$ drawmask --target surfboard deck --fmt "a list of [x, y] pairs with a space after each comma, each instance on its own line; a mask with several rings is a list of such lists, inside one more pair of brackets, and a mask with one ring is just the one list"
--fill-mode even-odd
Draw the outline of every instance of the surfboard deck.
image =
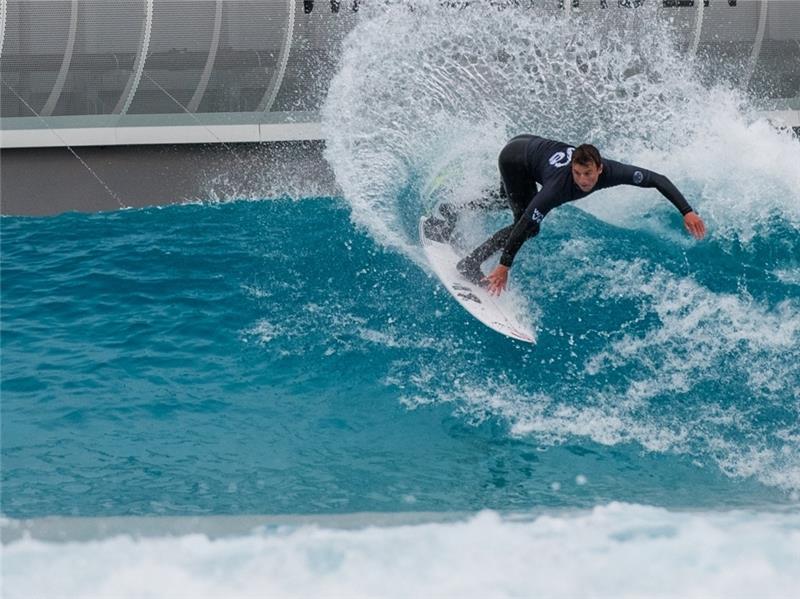
[[470, 282], [459, 273], [456, 266], [461, 258], [450, 244], [438, 242], [426, 237], [424, 233], [424, 225], [428, 217], [423, 216], [419, 223], [419, 236], [425, 254], [432, 269], [443, 285], [459, 304], [480, 322], [499, 333], [524, 342], [535, 343], [536, 339], [532, 330], [515, 316], [512, 303], [514, 298], [508, 290], [499, 296], [492, 296], [486, 288]]

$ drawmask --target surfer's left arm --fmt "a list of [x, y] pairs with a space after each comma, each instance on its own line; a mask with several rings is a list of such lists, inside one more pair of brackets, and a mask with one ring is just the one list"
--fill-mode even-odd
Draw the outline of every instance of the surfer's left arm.
[[655, 188], [679, 210], [683, 217], [684, 225], [688, 232], [698, 240], [703, 238], [705, 234], [705, 225], [703, 221], [690, 205], [686, 199], [670, 179], [663, 175], [640, 167], [610, 160], [606, 162], [611, 166], [612, 175], [611, 185], [631, 185], [648, 188]]

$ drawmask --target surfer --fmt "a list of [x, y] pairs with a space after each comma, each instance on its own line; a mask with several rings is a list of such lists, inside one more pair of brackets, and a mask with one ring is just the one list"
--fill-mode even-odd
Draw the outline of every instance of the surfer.
[[[500, 194], [493, 194], [481, 201], [468, 203], [465, 207], [487, 209], [498, 207], [498, 199], [504, 197], [513, 212], [514, 223], [498, 231], [459, 262], [457, 266], [460, 273], [473, 283], [485, 285], [491, 294], [498, 295], [506, 288], [509, 270], [518, 251], [525, 241], [537, 235], [542, 221], [550, 210], [565, 203], [583, 198], [595, 191], [620, 185], [631, 185], [648, 188], [654, 187], [682, 213], [686, 229], [698, 240], [705, 235], [705, 225], [673, 183], [665, 176], [643, 168], [603, 158], [593, 145], [585, 144], [574, 147], [565, 143], [532, 135], [519, 135], [508, 142], [499, 155], [499, 166], [502, 182]], [[445, 203], [438, 208], [443, 219], [430, 219], [426, 235], [446, 242], [455, 227], [459, 214], [453, 205]], [[500, 249], [502, 253], [498, 266], [485, 277], [481, 268], [481, 264]], [[542, 185], [538, 192], [536, 183]]]

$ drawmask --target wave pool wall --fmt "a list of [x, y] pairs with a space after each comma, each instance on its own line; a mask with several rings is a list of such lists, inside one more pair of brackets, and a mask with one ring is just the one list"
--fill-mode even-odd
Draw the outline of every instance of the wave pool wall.
[[344, 11], [339, 15], [304, 14], [302, 4], [296, 1], [174, 0], [3, 0], [0, 4], [1, 43], [0, 67], [4, 81], [2, 112], [4, 125], [19, 128], [14, 119], [35, 117], [34, 112], [50, 120], [73, 116], [73, 120], [51, 120], [51, 126], [113, 124], [125, 116], [150, 115], [156, 125], [169, 124], [155, 115], [220, 114], [242, 114], [255, 123], [270, 115], [316, 110], [325, 94], [324, 75], [335, 68], [337, 48], [356, 17]]
[[139, 207], [222, 199], [256, 199], [272, 197], [310, 197], [335, 195], [337, 187], [332, 173], [322, 157], [323, 141], [292, 141], [263, 144], [234, 143], [214, 144], [170, 144], [127, 146], [97, 146], [76, 148], [56, 147], [5, 149], [0, 156], [0, 211], [3, 215], [44, 216], [70, 211], [92, 212], [117, 210], [124, 207]]
[[[4, 81], [1, 106], [4, 130], [44, 128], [33, 112], [45, 118], [51, 127], [120, 126], [126, 116], [147, 115], [155, 126], [198, 122], [189, 115], [227, 114], [246, 122], [297, 122], [297, 114], [318, 111], [335, 68], [342, 40], [360, 16], [345, 5], [335, 14], [327, 2], [208, 0], [1, 0], [0, 5], [0, 69]], [[536, 12], [589, 13], [605, 10], [627, 10], [624, 5], [654, 3], [678, 31], [683, 51], [710, 63], [731, 69], [735, 82], [760, 93], [768, 105], [800, 109], [800, 2], [778, 0], [709, 0], [704, 2], [688, 0], [574, 0], [570, 2], [537, 0], [510, 5], [525, 18]]]
[[[318, 113], [336, 70], [343, 40], [361, 18], [369, 18], [370, 4], [324, 2], [209, 0], [59, 0], [0, 0], [0, 136], [2, 179], [2, 214], [48, 214], [70, 209], [92, 210], [182, 201], [206, 194], [230, 193], [234, 196], [288, 191], [306, 192], [292, 181], [312, 182], [310, 193], [332, 194], [337, 191], [316, 143], [284, 143], [247, 151], [232, 144], [271, 144], [275, 142], [317, 142], [323, 138]], [[726, 77], [732, 85], [747, 89], [759, 105], [787, 125], [800, 126], [800, 2], [771, 0], [646, 1], [632, 0], [538, 0], [508, 5], [526, 19], [538, 13], [562, 14], [566, 20], [577, 13], [631, 10], [648, 3], [676, 29], [680, 51], [702, 63], [709, 77]], [[228, 161], [247, 172], [246, 181], [220, 187]], [[44, 161], [52, 174], [43, 182], [38, 175]], [[454, 2], [454, 12], [470, 8]], [[646, 26], [663, 26], [660, 19]]]

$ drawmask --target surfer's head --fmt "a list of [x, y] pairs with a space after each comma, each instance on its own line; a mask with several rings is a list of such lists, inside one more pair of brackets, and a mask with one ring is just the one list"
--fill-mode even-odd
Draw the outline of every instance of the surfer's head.
[[583, 192], [588, 193], [594, 188], [603, 169], [602, 162], [599, 151], [593, 145], [587, 144], [583, 144], [575, 148], [572, 156], [571, 165], [572, 174], [574, 182]]

